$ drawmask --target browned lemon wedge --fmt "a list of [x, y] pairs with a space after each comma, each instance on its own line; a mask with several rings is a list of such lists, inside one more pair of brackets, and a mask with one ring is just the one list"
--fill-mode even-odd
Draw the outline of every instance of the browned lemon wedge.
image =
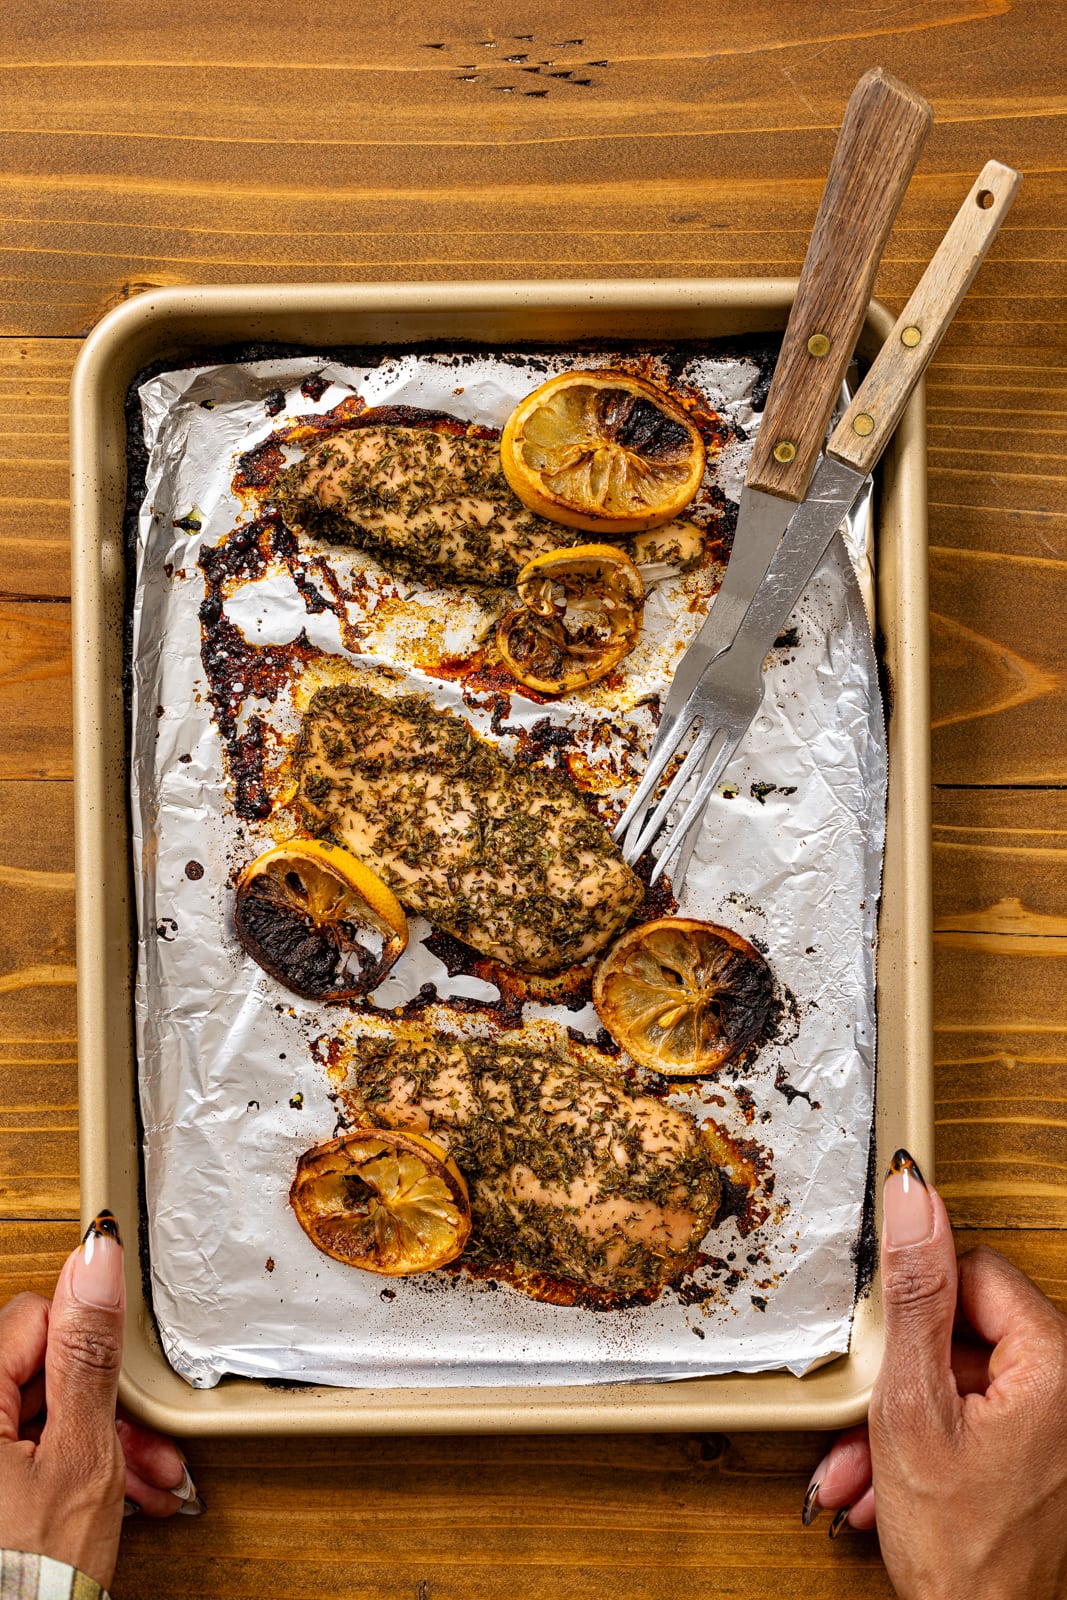
[[521, 401], [506, 424], [501, 439], [501, 463], [507, 481], [522, 503], [547, 519], [609, 537], [645, 530], [671, 521], [691, 502], [700, 486], [706, 464], [702, 436], [688, 415], [671, 397], [651, 383], [622, 372], [603, 370], [560, 373]]
[[315, 840], [294, 840], [267, 851], [245, 867], [238, 878], [234, 911], [234, 929], [243, 948], [272, 976], [302, 997], [322, 1001], [339, 1001], [360, 996], [376, 988], [407, 945], [407, 916], [390, 888], [346, 849]]
[[302, 1154], [290, 1192], [290, 1203], [303, 1229], [320, 1250], [337, 1260], [373, 1273], [396, 1276], [425, 1272], [447, 1264], [461, 1253], [470, 1234], [471, 1218], [466, 1182], [443, 1148], [423, 1136], [397, 1130], [360, 1127]]
[[596, 969], [593, 986], [594, 1007], [608, 1031], [638, 1062], [670, 1076], [693, 1076], [710, 1073], [737, 1055], [763, 1031], [773, 996], [773, 979], [760, 952], [734, 931], [706, 922], [682, 918], [663, 918], [642, 925], [621, 936]]
[[518, 681], [544, 694], [557, 694], [589, 685], [605, 675], [634, 648], [640, 633], [644, 598], [644, 583], [635, 565], [619, 549], [603, 544], [586, 544], [538, 555], [518, 574], [517, 587], [522, 606], [505, 614], [497, 628], [497, 645], [505, 664]]

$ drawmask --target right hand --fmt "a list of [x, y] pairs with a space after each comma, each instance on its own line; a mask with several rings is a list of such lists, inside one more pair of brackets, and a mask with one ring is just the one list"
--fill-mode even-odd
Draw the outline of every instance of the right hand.
[[199, 1516], [206, 1508], [197, 1492], [184, 1457], [170, 1438], [135, 1423], [119, 1409], [115, 1425], [125, 1462], [125, 1511], [127, 1516], [142, 1513], [151, 1519], [164, 1519], [174, 1515]]
[[1059, 1600], [1067, 1591], [1067, 1320], [1027, 1277], [996, 1252], [982, 1247], [956, 1260], [948, 1216], [938, 1193], [926, 1185], [907, 1152], [897, 1152], [886, 1181], [882, 1271], [886, 1326], [886, 1352], [871, 1404], [868, 1427], [840, 1437], [820, 1469], [819, 1505], [849, 1507], [847, 1522], [857, 1528], [877, 1524], [883, 1557], [900, 1600]]

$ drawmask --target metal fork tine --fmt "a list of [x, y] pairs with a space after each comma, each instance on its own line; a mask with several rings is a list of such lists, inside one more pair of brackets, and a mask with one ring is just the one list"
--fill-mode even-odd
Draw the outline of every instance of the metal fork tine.
[[671, 873], [672, 887], [676, 898], [680, 898], [700, 830], [699, 824], [693, 826], [689, 831], [682, 849], [678, 856], [676, 864]]
[[[675, 867], [671, 874], [672, 886], [676, 886], [679, 896], [684, 884], [700, 830], [699, 822], [689, 830], [686, 840]], [[701, 776], [702, 780], [707, 774], [715, 757], [714, 751], [706, 759]]]
[[[672, 832], [651, 876], [650, 886], [655, 883], [665, 870], [668, 863], [692, 834], [695, 842], [696, 831], [711, 793], [714, 787], [737, 747], [739, 738], [732, 739], [726, 730], [721, 728], [716, 730], [722, 741], [716, 749], [695, 793]], [[684, 869], [682, 875], [671, 881], [676, 894], [680, 891], [684, 877]], [[688, 866], [688, 856], [684, 866]]]
[[645, 811], [648, 802], [667, 765], [696, 718], [696, 714], [690, 710], [688, 715], [679, 717], [674, 728], [667, 728], [662, 725], [656, 736], [654, 753], [637, 788], [612, 831], [612, 838], [617, 842], [622, 842], [633, 829], [635, 819], [640, 826], [641, 814]]
[[637, 819], [628, 831], [623, 850], [624, 859], [631, 865], [641, 856], [660, 830], [669, 811], [692, 777], [697, 767], [703, 762], [714, 732], [702, 727], [698, 733], [670, 785], [650, 818], [642, 829]]

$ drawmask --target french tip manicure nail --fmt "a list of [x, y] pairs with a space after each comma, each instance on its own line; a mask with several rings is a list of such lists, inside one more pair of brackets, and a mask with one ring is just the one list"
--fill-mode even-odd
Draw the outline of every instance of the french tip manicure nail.
[[100, 1213], [89, 1227], [82, 1243], [73, 1254], [68, 1287], [74, 1299], [83, 1305], [114, 1312], [122, 1302], [124, 1274], [124, 1254], [116, 1225], [110, 1213]]
[[802, 1510], [802, 1525], [807, 1528], [814, 1522], [823, 1508], [818, 1502], [819, 1490], [830, 1461], [830, 1456], [826, 1455], [818, 1464], [813, 1471], [804, 1499]]
[[818, 1493], [821, 1482], [817, 1479], [810, 1484], [805, 1496], [802, 1511], [802, 1525], [807, 1528], [816, 1520], [822, 1508], [818, 1503]]
[[124, 1501], [123, 1517], [125, 1519], [140, 1513], [141, 1507], [134, 1501], [127, 1497]]
[[182, 1504], [177, 1514], [185, 1516], [198, 1516], [203, 1514], [207, 1509], [207, 1505], [199, 1496]]
[[828, 1535], [831, 1540], [835, 1540], [843, 1528], [847, 1526], [851, 1506], [841, 1507], [834, 1517], [828, 1529]]
[[900, 1148], [894, 1153], [886, 1173], [886, 1178], [893, 1174], [906, 1173], [914, 1178], [926, 1188], [926, 1181], [914, 1157], [905, 1148]]
[[104, 1209], [96, 1214], [83, 1236], [83, 1243], [87, 1242], [90, 1238], [103, 1237], [111, 1238], [121, 1245], [122, 1241], [118, 1224], [114, 1215], [110, 1210]]
[[198, 1498], [196, 1489], [187, 1465], [183, 1460], [182, 1464], [183, 1470], [183, 1477], [179, 1484], [168, 1491], [184, 1502], [192, 1502]]

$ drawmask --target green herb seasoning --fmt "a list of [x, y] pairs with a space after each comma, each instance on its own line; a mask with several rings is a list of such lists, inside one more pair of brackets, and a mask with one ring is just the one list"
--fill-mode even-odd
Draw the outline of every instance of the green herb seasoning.
[[296, 759], [300, 807], [308, 829], [347, 847], [384, 879], [404, 905], [481, 952], [525, 973], [557, 973], [601, 949], [627, 921], [642, 900], [645, 891], [605, 829], [563, 777], [540, 769], [507, 763], [493, 744], [476, 736], [462, 718], [437, 710], [426, 696], [411, 695], [388, 698], [358, 685], [320, 689], [304, 717]]
[[611, 1064], [559, 1055], [531, 1045], [433, 1035], [370, 1048], [359, 1061], [358, 1112], [374, 1124], [418, 1128], [446, 1147], [469, 1183], [474, 1224], [468, 1256], [485, 1264], [516, 1264], [601, 1291], [627, 1295], [661, 1288], [695, 1265], [701, 1241], [718, 1214], [722, 1190], [720, 1170], [692, 1115], [634, 1091]]
[[274, 498], [285, 520], [314, 537], [367, 550], [391, 570], [470, 585], [509, 585], [532, 556], [581, 541], [582, 535], [543, 519], [526, 508], [511, 491], [500, 467], [498, 438], [437, 413], [402, 407], [405, 423], [387, 420], [399, 414], [394, 407], [364, 413], [353, 428], [320, 444], [278, 478]]

